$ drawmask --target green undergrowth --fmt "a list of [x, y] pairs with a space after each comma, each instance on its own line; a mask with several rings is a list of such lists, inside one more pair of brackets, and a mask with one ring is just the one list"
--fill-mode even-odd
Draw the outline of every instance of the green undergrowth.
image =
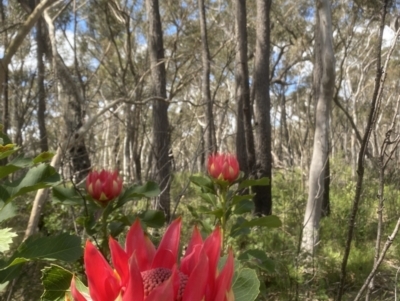
[[[278, 215], [282, 222], [282, 228], [265, 230], [255, 228], [247, 235], [229, 241], [236, 251], [236, 256], [249, 249], [258, 249], [266, 251], [272, 263], [272, 271], [258, 271], [262, 286], [259, 300], [334, 300], [339, 285], [342, 261], [348, 234], [348, 226], [354, 198], [356, 181], [352, 177], [350, 167], [334, 161], [331, 164], [331, 176], [330, 199], [331, 215], [321, 220], [320, 243], [311, 263], [301, 264], [298, 254], [307, 195], [306, 175], [297, 169], [275, 172], [272, 183], [273, 203], [273, 214]], [[345, 286], [345, 294], [342, 300], [352, 300], [359, 290], [373, 267], [377, 226], [378, 187], [377, 172], [372, 168], [366, 170], [360, 203], [355, 225], [351, 251], [348, 259]], [[399, 263], [400, 253], [399, 239], [396, 238], [376, 276], [376, 288], [370, 300], [392, 300], [395, 286], [396, 267]], [[384, 222], [382, 238], [382, 246], [392, 232], [400, 212], [400, 185], [394, 180], [394, 176], [388, 175], [385, 179], [385, 199]], [[190, 214], [184, 205], [196, 206], [201, 204], [200, 198], [196, 197], [196, 191], [189, 187], [190, 197], [185, 197], [179, 207], [178, 212], [187, 218], [183, 219], [190, 229]], [[186, 176], [175, 177], [173, 187], [179, 187]]]

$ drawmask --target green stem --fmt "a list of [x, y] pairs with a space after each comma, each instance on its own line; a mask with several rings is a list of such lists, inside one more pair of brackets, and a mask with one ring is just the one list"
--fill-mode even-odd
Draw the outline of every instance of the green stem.
[[101, 219], [102, 224], [101, 229], [102, 235], [103, 237], [101, 245], [101, 250], [103, 254], [104, 257], [107, 258], [109, 251], [108, 240], [107, 221], [107, 220], [109, 213], [107, 209], [108, 208], [104, 208]]
[[227, 189], [221, 189], [220, 194], [219, 196], [222, 207], [222, 211], [223, 211], [221, 219], [221, 231], [222, 235], [221, 248], [221, 255], [223, 255], [224, 254], [225, 240], [226, 227], [227, 219], [226, 215], [227, 211], [226, 205], [227, 207], [227, 201], [226, 197], [227, 193]]

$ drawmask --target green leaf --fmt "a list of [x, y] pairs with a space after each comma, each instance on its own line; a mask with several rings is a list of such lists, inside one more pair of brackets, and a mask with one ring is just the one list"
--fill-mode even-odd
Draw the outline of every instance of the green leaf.
[[65, 300], [65, 291], [69, 290], [73, 274], [69, 271], [57, 265], [51, 264], [50, 267], [47, 267], [42, 270], [42, 278], [41, 278], [44, 289], [44, 291], [40, 299], [44, 301], [50, 300], [48, 301], [61, 300]]
[[8, 182], [3, 185], [4, 189], [0, 189], [0, 198], [7, 203], [9, 201], [17, 196], [25, 194], [29, 192], [38, 190], [44, 188], [50, 187], [54, 185], [60, 181], [60, 176], [53, 167], [47, 164], [41, 164], [30, 169], [25, 176], [17, 180], [12, 182]]
[[245, 268], [236, 272], [233, 281], [232, 289], [235, 297], [235, 301], [252, 301], [256, 299], [259, 293], [260, 282], [255, 271], [251, 269]]
[[138, 198], [150, 198], [158, 196], [160, 194], [160, 190], [158, 184], [154, 182], [150, 181], [145, 184], [141, 186], [138, 185], [132, 186], [126, 189], [125, 190], [119, 197], [115, 206], [115, 208], [121, 207], [123, 205], [128, 202]]
[[240, 190], [248, 187], [255, 186], [266, 186], [270, 185], [270, 179], [267, 177], [262, 177], [264, 178], [256, 179], [247, 179], [242, 181], [239, 185], [238, 189]]
[[201, 192], [200, 197], [209, 204], [213, 206], [215, 206], [217, 202], [217, 198], [215, 194], [209, 193], [202, 193]]
[[261, 227], [276, 228], [281, 227], [282, 223], [279, 218], [278, 216], [272, 215], [268, 215], [270, 216], [266, 216], [258, 218], [253, 219], [249, 221], [247, 221], [241, 224], [240, 227], [244, 228], [245, 227], [249, 227], [249, 228], [257, 226]]
[[57, 203], [58, 202], [62, 203], [66, 205], [83, 205], [83, 200], [81, 196], [77, 193], [75, 188], [73, 187], [69, 187], [57, 186], [52, 188], [52, 200]]
[[154, 210], [147, 210], [140, 214], [139, 217], [148, 227], [157, 228], [164, 226], [165, 222], [165, 216], [163, 212]]
[[243, 199], [245, 200], [240, 201], [239, 203], [235, 205], [234, 210], [233, 212], [236, 214], [240, 214], [249, 213], [253, 211], [254, 209], [254, 202], [249, 200]]
[[239, 255], [238, 259], [242, 261], [246, 261], [252, 265], [265, 271], [271, 273], [275, 272], [275, 265], [274, 261], [270, 259], [264, 251], [256, 249], [250, 249]]
[[23, 168], [29, 167], [33, 165], [33, 163], [31, 159], [23, 157], [24, 156], [18, 156], [11, 162], [4, 166], [0, 166], [0, 179], [5, 177], [12, 173], [13, 173]]
[[232, 204], [234, 205], [242, 201], [243, 200], [252, 200], [255, 194], [249, 194], [245, 195], [237, 195], [233, 196], [232, 200]]
[[9, 228], [3, 228], [5, 229], [0, 229], [0, 252], [2, 252], [2, 253], [9, 250], [9, 245], [13, 242], [12, 238], [17, 236], [17, 234], [16, 233], [11, 231], [13, 229]]
[[3, 124], [0, 124], [0, 140], [2, 144], [11, 144], [12, 142], [10, 138], [9, 139], [8, 135], [3, 132], [4, 127]]
[[59, 260], [71, 262], [75, 261], [81, 257], [83, 253], [80, 237], [64, 233], [57, 236], [42, 237], [38, 238], [32, 237], [28, 238], [25, 242], [23, 242], [11, 258], [0, 270], [0, 283], [10, 280], [17, 276], [22, 267], [22, 263], [33, 260], [41, 259], [44, 260]]
[[5, 205], [4, 206], [4, 202], [0, 201], [0, 222], [4, 221], [13, 217], [17, 214], [17, 210], [14, 203], [11, 202]]
[[198, 218], [199, 218], [199, 216], [197, 212], [197, 207], [191, 206], [193, 205], [187, 205], [187, 207], [189, 211], [192, 215], [193, 217]]
[[223, 210], [222, 208], [218, 208], [214, 210], [210, 210], [210, 209], [204, 206], [200, 205], [199, 207], [198, 205], [198, 212], [201, 213], [209, 214], [213, 215], [217, 218], [221, 218], [223, 215]]
[[192, 183], [204, 189], [204, 192], [208, 192], [215, 193], [213, 181], [208, 177], [201, 175], [193, 175], [189, 178]]
[[10, 144], [12, 143], [4, 145], [5, 144], [0, 144], [0, 160], [6, 158], [17, 151], [18, 149], [19, 151], [19, 147], [18, 147], [14, 144]]
[[81, 257], [83, 253], [82, 250], [80, 237], [66, 233], [63, 233], [56, 236], [43, 237], [37, 238], [28, 238], [25, 242], [21, 244], [17, 251], [18, 253], [16, 257], [22, 257], [30, 259], [38, 259], [38, 258], [50, 260], [54, 260], [56, 259], [71, 262], [75, 261]]
[[36, 164], [44, 162], [49, 161], [54, 157], [54, 153], [50, 152], [43, 152], [33, 159], [33, 163]]
[[246, 221], [243, 217], [239, 216], [239, 217], [235, 224], [233, 225], [232, 226], [230, 232], [230, 236], [235, 237], [237, 237], [241, 235], [246, 235], [250, 234], [250, 228], [240, 226]]

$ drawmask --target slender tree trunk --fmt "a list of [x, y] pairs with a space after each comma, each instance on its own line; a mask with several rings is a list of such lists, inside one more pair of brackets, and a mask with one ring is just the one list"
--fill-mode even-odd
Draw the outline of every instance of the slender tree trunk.
[[[256, 145], [256, 167], [255, 174], [256, 178], [267, 177], [271, 180], [272, 176], [271, 133], [270, 106], [271, 108], [269, 90], [270, 84], [269, 80], [270, 36], [270, 11], [272, 0], [257, 0], [257, 17], [256, 40], [256, 48], [254, 74], [254, 93], [255, 115]], [[272, 203], [271, 188], [272, 180], [269, 186], [255, 186], [254, 189], [255, 194], [254, 199], [256, 215], [268, 215], [272, 213]]]
[[[25, 38], [36, 23], [46, 8], [55, 3], [58, 0], [44, 0], [37, 5], [35, 9], [28, 17], [24, 23], [20, 27], [17, 34], [13, 38], [10, 42], [8, 46], [5, 50], [3, 58], [0, 58], [0, 83], [3, 83], [5, 82], [6, 71], [11, 60], [21, 45]], [[0, 87], [0, 96], [3, 92], [3, 85], [1, 84]]]
[[329, 142], [329, 128], [330, 104], [333, 97], [335, 78], [335, 61], [333, 49], [330, 1], [326, 0], [316, 0], [316, 16], [315, 35], [314, 58], [313, 91], [315, 105], [316, 103], [315, 120], [315, 128], [312, 161], [311, 159], [309, 178], [309, 192], [303, 225], [302, 250], [309, 255], [313, 255], [317, 244], [319, 240], [319, 225], [321, 214], [324, 192], [325, 174], [328, 162]]
[[202, 51], [202, 97], [203, 101], [202, 101], [205, 106], [206, 125], [204, 133], [205, 153], [205, 158], [207, 158], [209, 154], [213, 153], [217, 151], [216, 139], [213, 112], [213, 102], [211, 97], [210, 86], [210, 54], [209, 50], [207, 33], [206, 14], [204, 0], [198, 0], [198, 4], [200, 13], [200, 25], [201, 29]]
[[45, 122], [46, 104], [46, 96], [44, 83], [45, 79], [45, 67], [44, 63], [43, 58], [45, 52], [46, 42], [45, 37], [43, 33], [43, 29], [44, 23], [42, 19], [39, 19], [36, 25], [36, 33], [37, 53], [37, 57], [38, 75], [37, 79], [38, 91], [38, 109], [37, 113], [39, 134], [40, 144], [40, 148], [42, 152], [48, 151], [48, 140], [46, 126]]
[[236, 21], [235, 26], [237, 38], [236, 51], [235, 76], [235, 93], [237, 105], [237, 123], [243, 123], [237, 127], [245, 133], [238, 133], [237, 139], [236, 141], [240, 166], [247, 176], [253, 171], [255, 164], [255, 155], [254, 138], [252, 128], [252, 112], [250, 102], [250, 95], [249, 78], [247, 52], [247, 27], [246, 4], [246, 0], [235, 0], [235, 9]]
[[159, 8], [159, 4], [158, 0], [146, 0], [147, 15], [149, 24], [148, 33], [148, 45], [151, 69], [152, 82], [153, 86], [153, 95], [158, 98], [153, 101], [153, 152], [155, 156], [157, 171], [157, 177], [162, 193], [160, 196], [158, 207], [163, 210], [168, 221], [170, 217], [170, 191], [171, 163], [169, 159], [170, 139], [168, 113], [168, 106], [166, 90], [166, 74], [164, 58], [163, 36]]
[[[6, 135], [10, 126], [9, 109], [9, 99], [8, 82], [8, 78], [9, 72], [8, 67], [4, 69], [4, 82], [0, 82], [0, 85], [5, 88], [3, 88], [3, 95], [2, 118], [2, 122], [3, 128], [2, 130]], [[3, 1], [1, 1], [0, 5], [0, 12], [2, 23], [5, 24], [6, 17], [5, 8]], [[8, 44], [8, 31], [5, 27], [3, 35], [3, 39], [4, 47], [7, 48]], [[0, 161], [0, 165], [5, 165], [7, 162], [7, 158], [6, 158]], [[1, 98], [1, 93], [0, 95], [0, 100]]]

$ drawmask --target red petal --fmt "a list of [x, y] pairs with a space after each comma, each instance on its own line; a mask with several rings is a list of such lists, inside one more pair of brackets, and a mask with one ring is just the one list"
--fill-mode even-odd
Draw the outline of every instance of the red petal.
[[190, 276], [197, 263], [199, 259], [200, 252], [203, 244], [203, 240], [201, 236], [200, 232], [196, 226], [195, 226], [193, 230], [192, 236], [184, 256], [181, 261], [181, 271], [185, 274], [189, 276]]
[[111, 253], [111, 257], [113, 265], [121, 279], [121, 286], [126, 286], [128, 282], [129, 278], [129, 264], [128, 266], [129, 259], [128, 255], [126, 253], [117, 241], [111, 237], [109, 239], [109, 245]]
[[186, 251], [185, 254], [190, 254], [194, 248], [194, 246], [201, 244], [200, 245], [204, 244], [203, 243], [203, 240], [200, 232], [197, 227], [196, 225], [193, 230], [193, 231], [190, 242], [189, 243]]
[[75, 276], [73, 276], [71, 282], [71, 287], [70, 285], [71, 293], [71, 294], [75, 301], [87, 301], [85, 297], [77, 290], [75, 280]]
[[153, 260], [155, 253], [155, 248], [152, 243], [144, 233], [141, 227], [139, 218], [137, 219], [130, 229], [127, 234], [125, 246], [126, 253], [130, 258], [134, 252], [138, 262], [139, 268], [141, 272], [150, 269], [151, 264]]
[[177, 261], [178, 256], [180, 235], [181, 223], [181, 218], [179, 217], [172, 222], [166, 231], [163, 237], [157, 250], [153, 261], [151, 267], [154, 268], [162, 267], [171, 269]]
[[198, 301], [202, 300], [205, 295], [205, 292], [208, 278], [203, 276], [208, 274], [208, 270], [209, 266], [208, 263], [208, 259], [204, 251], [201, 252], [199, 260], [193, 272], [189, 278], [185, 288], [182, 300], [185, 301]]
[[169, 279], [165, 281], [150, 292], [149, 296], [146, 299], [146, 301], [171, 301], [175, 300], [175, 299], [174, 283], [177, 283], [179, 277], [176, 269], [175, 267], [172, 271], [172, 275]]
[[196, 245], [190, 254], [186, 255], [185, 256], [181, 261], [180, 270], [186, 275], [190, 276], [193, 271], [195, 268], [199, 260], [200, 255], [203, 245]]
[[136, 253], [135, 255], [134, 253], [129, 262], [129, 271], [130, 275], [128, 284], [125, 292], [123, 296], [123, 301], [143, 301], [144, 297], [144, 292], [143, 281], [139, 267], [136, 257]]
[[119, 294], [120, 290], [119, 282], [117, 278], [115, 277], [114, 272], [109, 265], [102, 255], [93, 245], [90, 241], [87, 241], [85, 249], [84, 258], [86, 272], [88, 280], [89, 291], [91, 296], [93, 300], [100, 301], [106, 301], [115, 300]]
[[209, 262], [209, 282], [208, 284], [211, 290], [212, 291], [213, 291], [215, 283], [217, 271], [217, 267], [220, 256], [221, 244], [221, 231], [218, 225], [216, 228], [209, 237], [205, 240], [204, 245], [204, 251], [206, 252]]
[[232, 250], [230, 249], [229, 251], [227, 260], [224, 267], [218, 277], [217, 280], [215, 288], [216, 289], [213, 300], [216, 301], [224, 301], [228, 292], [231, 290], [232, 279], [234, 271], [234, 263]]

